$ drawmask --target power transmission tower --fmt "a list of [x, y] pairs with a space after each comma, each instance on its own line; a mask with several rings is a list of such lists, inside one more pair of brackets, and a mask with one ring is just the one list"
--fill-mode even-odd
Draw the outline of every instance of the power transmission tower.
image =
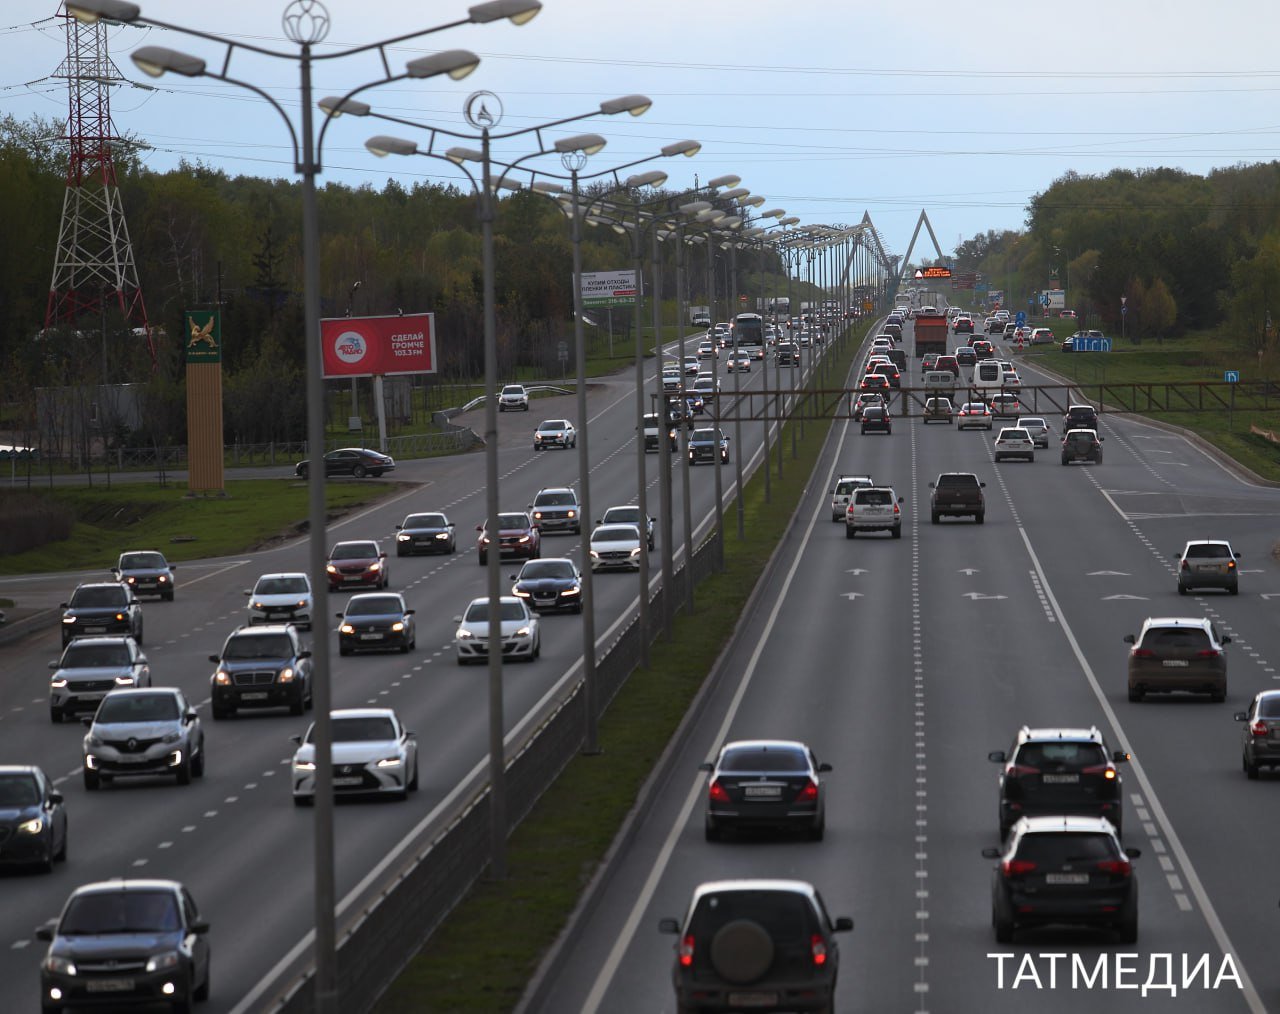
[[51, 285], [46, 309], [45, 328], [72, 323], [86, 315], [103, 313], [108, 302], [116, 304], [128, 324], [145, 338], [154, 365], [156, 355], [116, 178], [112, 149], [119, 143], [111, 122], [109, 92], [114, 82], [124, 79], [108, 55], [106, 21], [84, 24], [64, 11], [68, 54], [54, 75], [69, 80], [69, 116], [65, 138], [69, 145], [67, 182]]

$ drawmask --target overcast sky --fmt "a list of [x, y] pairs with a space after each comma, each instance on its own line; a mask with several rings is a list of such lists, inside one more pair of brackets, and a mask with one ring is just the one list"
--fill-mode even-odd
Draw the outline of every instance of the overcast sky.
[[[395, 81], [363, 95], [378, 111], [470, 133], [460, 114], [466, 95], [481, 88], [499, 94], [506, 113], [498, 130], [517, 129], [593, 110], [602, 100], [637, 91], [653, 98], [653, 108], [641, 118], [596, 117], [558, 132], [598, 131], [610, 140], [586, 172], [646, 157], [674, 140], [697, 139], [705, 146], [697, 158], [660, 161], [675, 187], [735, 172], [744, 186], [807, 223], [855, 223], [868, 211], [892, 252], [904, 255], [920, 212], [926, 209], [945, 254], [978, 231], [1023, 227], [1027, 201], [1064, 173], [1103, 174], [1116, 167], [1174, 166], [1203, 174], [1218, 166], [1274, 159], [1280, 134], [1279, 79], [1274, 47], [1275, 6], [1258, 0], [1200, 3], [1079, 0], [1072, 5], [986, 0], [973, 4], [723, 0], [548, 0], [538, 17], [520, 28], [505, 22], [452, 29], [388, 51], [393, 74], [416, 56], [448, 48], [469, 48], [483, 58], [477, 71], [464, 81]], [[146, 165], [163, 172], [186, 157], [234, 174], [292, 175], [287, 131], [263, 100], [217, 81], [167, 76], [151, 92], [124, 84], [111, 90], [115, 129], [153, 144]], [[53, 77], [67, 52], [58, 0], [3, 0], [0, 17], [0, 110], [18, 116], [67, 117], [67, 82]], [[426, 132], [343, 116], [325, 138], [325, 180], [379, 187], [393, 174], [402, 181], [463, 179], [444, 162], [415, 158], [375, 159], [362, 145], [376, 133], [406, 133], [425, 147]], [[445, 0], [327, 0], [332, 25], [322, 53], [464, 18], [465, 4]], [[266, 46], [282, 40], [279, 0], [141, 1], [144, 15]], [[220, 66], [220, 46], [158, 29], [115, 27], [108, 32], [111, 56], [125, 79], [151, 83], [127, 57], [140, 44], [183, 49]], [[298, 70], [292, 63], [237, 56], [232, 70], [296, 110]], [[316, 97], [375, 80], [381, 71], [369, 55], [330, 61], [316, 70]], [[531, 135], [494, 148], [514, 158], [538, 150]], [[922, 235], [916, 255], [933, 255]]]

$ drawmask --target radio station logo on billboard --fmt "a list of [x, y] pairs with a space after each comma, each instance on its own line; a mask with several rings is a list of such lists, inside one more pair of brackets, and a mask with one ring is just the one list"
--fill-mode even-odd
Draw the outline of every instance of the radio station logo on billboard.
[[321, 319], [321, 340], [325, 378], [430, 373], [436, 373], [436, 351], [433, 313], [389, 316]]

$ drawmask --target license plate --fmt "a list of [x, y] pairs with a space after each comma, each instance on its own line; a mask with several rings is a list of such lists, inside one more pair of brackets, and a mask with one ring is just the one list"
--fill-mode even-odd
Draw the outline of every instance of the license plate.
[[362, 783], [362, 778], [358, 777], [336, 777], [332, 779], [335, 786], [354, 786]]
[[1042, 781], [1047, 784], [1073, 784], [1079, 782], [1079, 774], [1073, 773], [1068, 774], [1043, 774]]
[[355, 574], [345, 574], [342, 579], [345, 581], [357, 581], [361, 579], [363, 575]]
[[1045, 884], [1056, 885], [1077, 885], [1088, 884], [1090, 876], [1086, 873], [1050, 873], [1045, 876]]
[[1187, 660], [1183, 659], [1166, 659], [1161, 663], [1166, 667], [1187, 667], [1189, 664]]
[[744, 795], [749, 798], [772, 797], [779, 797], [781, 793], [781, 789], [776, 786], [744, 786]]
[[359, 635], [360, 640], [379, 640], [383, 639], [384, 635], [380, 633], [363, 633]]
[[107, 628], [104, 626], [86, 626], [83, 632], [90, 634], [101, 633], [105, 633]]
[[241, 699], [246, 701], [251, 700], [264, 700], [268, 698], [269, 693], [265, 691], [261, 691], [257, 692], [249, 692], [241, 694]]
[[286, 619], [290, 617], [291, 613], [287, 611], [275, 611], [266, 613], [268, 619]]
[[143, 756], [131, 755], [121, 755], [117, 762], [126, 765], [134, 765], [146, 762], [147, 758]]
[[966, 505], [962, 503], [954, 503], [950, 504], [950, 509], [962, 509], [966, 507]]
[[136, 983], [131, 979], [104, 979], [100, 980], [90, 979], [85, 982], [86, 991], [92, 993], [127, 992], [133, 991]]
[[776, 1006], [779, 1001], [778, 993], [752, 992], [728, 993], [728, 1002], [731, 1007], [754, 1008], [759, 1008]]

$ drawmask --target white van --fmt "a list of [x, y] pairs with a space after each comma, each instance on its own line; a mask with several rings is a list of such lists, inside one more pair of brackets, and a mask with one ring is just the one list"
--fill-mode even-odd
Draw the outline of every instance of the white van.
[[977, 362], [972, 373], [971, 384], [977, 398], [985, 401], [989, 400], [989, 395], [1000, 390], [1004, 385], [1004, 373], [998, 361], [993, 360], [981, 360]]
[[923, 385], [927, 396], [941, 396], [953, 398], [956, 387], [956, 377], [949, 371], [931, 371], [926, 372], [923, 377]]

